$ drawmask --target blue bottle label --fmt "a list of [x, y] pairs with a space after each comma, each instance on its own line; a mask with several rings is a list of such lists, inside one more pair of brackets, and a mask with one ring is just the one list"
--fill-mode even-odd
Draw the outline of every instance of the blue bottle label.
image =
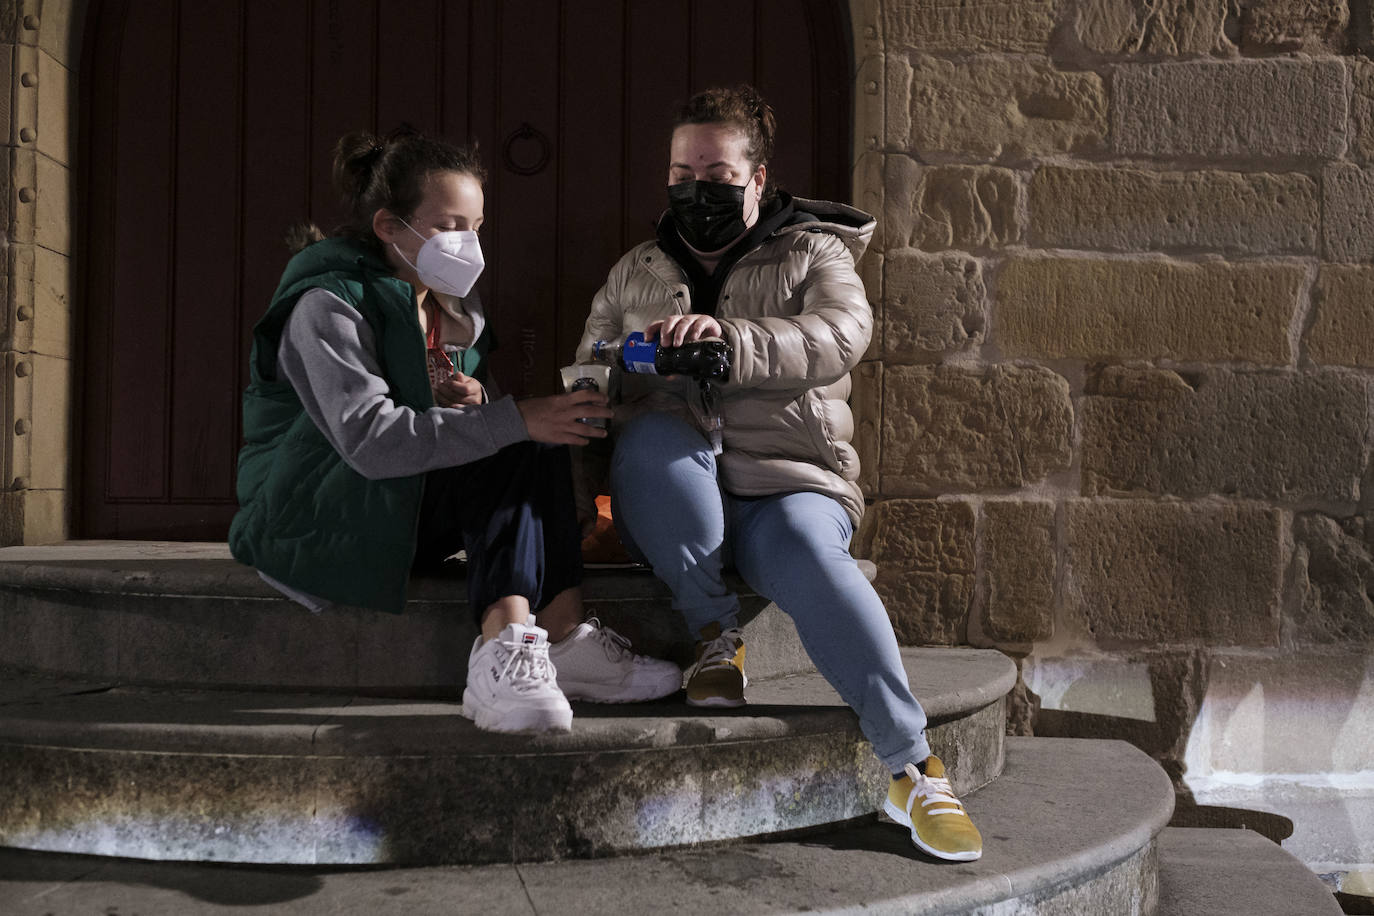
[[626, 337], [622, 350], [622, 360], [625, 371], [634, 373], [647, 374], [657, 374], [655, 363], [658, 346], [656, 342], [649, 342], [645, 340], [642, 332], [632, 332]]

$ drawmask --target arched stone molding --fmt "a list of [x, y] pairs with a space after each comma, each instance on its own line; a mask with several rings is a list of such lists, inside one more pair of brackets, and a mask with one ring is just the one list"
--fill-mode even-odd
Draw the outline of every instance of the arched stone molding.
[[886, 61], [883, 28], [884, 0], [849, 0], [849, 14], [855, 72], [853, 90], [853, 164], [852, 199], [854, 204], [880, 220], [871, 245], [858, 266], [874, 311], [874, 334], [866, 359], [852, 374], [851, 404], [855, 419], [854, 444], [861, 460], [860, 484], [866, 497], [877, 497], [881, 418], [882, 363], [877, 360], [882, 351], [883, 214], [885, 190]]
[[5, 381], [0, 399], [0, 546], [65, 539], [69, 530], [69, 497], [72, 468], [72, 306], [75, 281], [74, 259], [75, 143], [78, 111], [76, 85], [86, 0], [0, 0], [0, 70], [8, 75], [9, 95], [0, 106], [0, 131], [5, 147], [3, 218], [0, 335]]

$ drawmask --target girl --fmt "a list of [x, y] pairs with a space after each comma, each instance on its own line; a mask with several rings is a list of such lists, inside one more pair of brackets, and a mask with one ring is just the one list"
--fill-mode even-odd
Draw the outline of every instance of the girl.
[[[477, 233], [483, 221], [482, 171], [473, 153], [403, 127], [385, 138], [352, 133], [336, 146], [334, 177], [349, 217], [330, 239], [308, 226], [265, 315], [255, 326], [237, 485], [240, 507], [229, 532], [232, 554], [289, 596], [317, 610], [333, 601], [400, 613], [411, 566], [436, 563], [465, 548], [469, 598], [480, 629], [469, 659], [463, 710], [481, 728], [500, 731], [567, 730], [572, 722], [568, 698], [614, 701], [647, 699], [678, 690], [681, 675], [675, 665], [634, 655], [623, 639], [593, 621], [582, 622], [580, 538], [573, 510], [567, 446], [604, 434], [577, 419], [612, 415], [602, 395], [588, 391], [516, 402], [490, 388], [485, 361], [490, 335], [472, 288], [484, 264]], [[462, 354], [455, 366], [445, 360], [445, 345]]]

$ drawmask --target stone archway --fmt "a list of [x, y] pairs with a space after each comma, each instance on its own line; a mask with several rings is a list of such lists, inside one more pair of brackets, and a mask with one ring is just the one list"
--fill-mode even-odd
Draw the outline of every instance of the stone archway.
[[[82, 83], [82, 41], [90, 11], [88, 0], [0, 0], [0, 48], [12, 88], [8, 106], [0, 110], [8, 156], [4, 194], [3, 278], [4, 382], [0, 408], [4, 441], [0, 448], [0, 545], [45, 543], [68, 538], [75, 509], [75, 447], [80, 440], [79, 395], [80, 377], [75, 329], [83, 306], [77, 299], [79, 203], [80, 140], [78, 128]], [[881, 212], [883, 188], [880, 149], [883, 119], [884, 71], [881, 37], [881, 4], [876, 0], [848, 0], [856, 78], [853, 86], [854, 202], [873, 213]], [[858, 372], [856, 402], [861, 419], [860, 445], [865, 457], [876, 454], [875, 414], [866, 411], [863, 398], [877, 398], [872, 372]], [[881, 266], [876, 256], [864, 264], [871, 299], [879, 300]]]

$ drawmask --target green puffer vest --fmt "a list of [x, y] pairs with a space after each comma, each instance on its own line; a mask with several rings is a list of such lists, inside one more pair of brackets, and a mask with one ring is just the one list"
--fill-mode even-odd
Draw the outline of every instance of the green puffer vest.
[[[299, 298], [311, 288], [325, 289], [357, 308], [374, 332], [378, 361], [394, 402], [421, 412], [434, 406], [425, 360], [425, 345], [411, 286], [393, 277], [386, 261], [354, 241], [332, 238], [308, 246], [290, 261], [266, 314], [254, 327], [249, 386], [243, 400], [244, 443], [237, 463], [237, 495], [240, 507], [231, 524], [229, 542], [233, 557], [296, 589], [343, 604], [397, 613], [404, 609], [407, 583], [414, 556], [424, 475], [370, 480], [350, 468], [306, 413], [291, 384], [277, 373], [277, 349], [286, 323]], [[486, 333], [473, 349], [485, 356]]]

